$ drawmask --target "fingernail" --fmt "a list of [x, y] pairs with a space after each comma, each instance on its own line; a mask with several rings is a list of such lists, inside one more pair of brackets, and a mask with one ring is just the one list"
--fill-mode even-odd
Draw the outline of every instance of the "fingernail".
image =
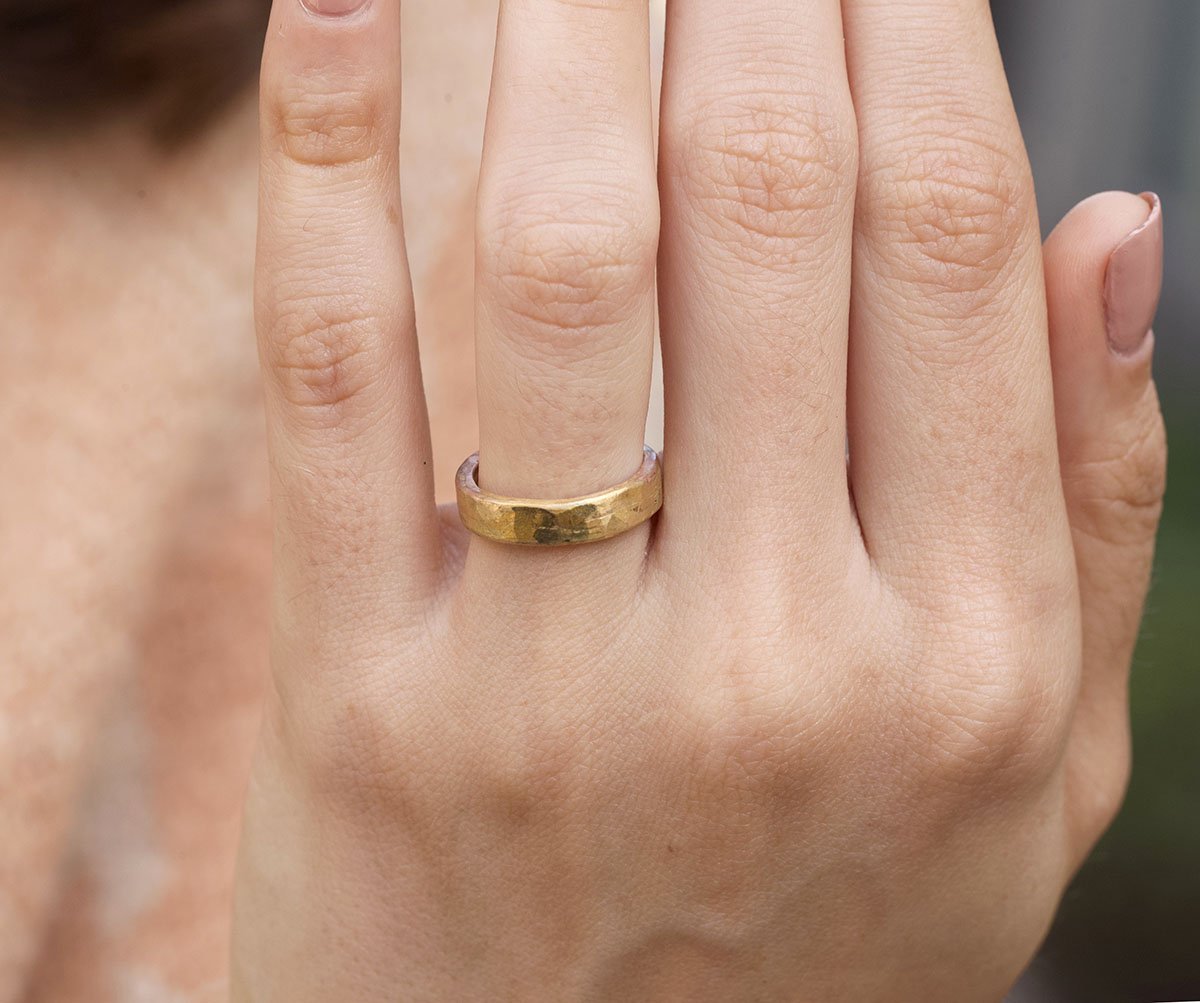
[[301, 0], [306, 8], [319, 15], [329, 17], [337, 17], [352, 14], [364, 6], [369, 0]]
[[1162, 286], [1163, 254], [1163, 215], [1160, 198], [1151, 192], [1141, 195], [1151, 209], [1147, 220], [1124, 239], [1111, 254], [1107, 270], [1105, 292], [1105, 304], [1108, 340], [1111, 350], [1118, 355], [1132, 355], [1144, 343], [1150, 331], [1158, 308]]

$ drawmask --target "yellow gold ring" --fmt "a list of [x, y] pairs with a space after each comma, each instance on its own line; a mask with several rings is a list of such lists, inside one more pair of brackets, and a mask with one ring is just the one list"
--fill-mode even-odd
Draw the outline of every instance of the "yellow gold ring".
[[636, 474], [624, 483], [596, 494], [569, 499], [545, 500], [499, 496], [482, 490], [478, 483], [479, 455], [474, 453], [459, 468], [456, 482], [459, 513], [465, 527], [476, 535], [505, 544], [533, 546], [559, 546], [591, 543], [621, 535], [652, 518], [661, 509], [663, 498], [661, 462], [655, 451], [647, 445], [644, 451], [644, 461]]

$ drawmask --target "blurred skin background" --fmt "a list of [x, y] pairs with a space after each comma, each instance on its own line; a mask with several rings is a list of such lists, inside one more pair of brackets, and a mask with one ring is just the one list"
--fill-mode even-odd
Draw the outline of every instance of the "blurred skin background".
[[[994, 0], [993, 7], [1036, 177], [1043, 222], [1047, 232], [1078, 199], [1103, 189], [1155, 190], [1164, 198], [1167, 223], [1166, 279], [1159, 321], [1156, 371], [1171, 439], [1171, 478], [1155, 582], [1133, 675], [1134, 774], [1126, 809], [1069, 892], [1046, 948], [1012, 999], [1021, 1003], [1105, 1003], [1200, 999], [1200, 676], [1191, 633], [1200, 605], [1200, 340], [1200, 73], [1200, 2], [1190, 0]], [[85, 71], [63, 75], [62, 91], [46, 90], [44, 77], [27, 84], [0, 60], [0, 90], [7, 110], [24, 109], [34, 118], [47, 106], [103, 103], [110, 91], [153, 90], [155, 117], [168, 144], [182, 116], [189, 130], [218, 110], [245, 82], [205, 59], [181, 71], [189, 83], [177, 93], [168, 84], [182, 69], [145, 60], [125, 80], [103, 80], [118, 65], [131, 70], [120, 52], [106, 53], [101, 39], [130, 37], [109, 22], [107, 4], [95, 0], [95, 27], [67, 40], [54, 31], [38, 32], [36, 22], [52, 27], [60, 0], [38, 0], [24, 7], [28, 45], [54, 38], [58, 47], [42, 56]], [[205, 3], [205, 23], [172, 22], [172, 30], [219, 37], [230, 66], [254, 59], [262, 39], [246, 28], [244, 0]], [[409, 61], [409, 73], [464, 73], [418, 58]], [[462, 66], [476, 67], [482, 55], [462, 44]], [[140, 18], [136, 4], [126, 4], [122, 17]], [[454, 399], [443, 404], [447, 412], [470, 406]], [[436, 350], [426, 356], [427, 367], [440, 364]], [[142, 0], [142, 12], [155, 10], [156, 0]], [[421, 229], [414, 227], [417, 253], [421, 257]], [[444, 326], [463, 330], [457, 314]], [[434, 11], [440, 0], [421, 0]]]
[[1034, 170], [1043, 225], [1049, 229], [1084, 194], [1107, 189], [1157, 190], [1167, 212], [1165, 291], [1158, 319], [1155, 371], [1170, 439], [1170, 482], [1154, 580], [1133, 673], [1134, 772], [1125, 809], [1067, 895], [1044, 952], [1015, 998], [1024, 1001], [1088, 1001], [1094, 1003], [1200, 999], [1200, 676], [1194, 632], [1200, 604], [1200, 286], [1200, 3], [1184, 0], [993, 0], [993, 10]]

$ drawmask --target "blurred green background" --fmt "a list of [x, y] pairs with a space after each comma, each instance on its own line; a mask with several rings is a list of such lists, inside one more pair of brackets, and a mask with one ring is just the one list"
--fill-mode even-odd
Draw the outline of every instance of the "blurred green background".
[[1150, 1001], [1200, 1000], [1200, 633], [1200, 530], [1200, 210], [1200, 0], [993, 0], [993, 10], [1034, 168], [1046, 232], [1079, 199], [1102, 189], [1155, 190], [1163, 197], [1167, 222], [1166, 285], [1158, 322], [1156, 370], [1171, 444], [1170, 485], [1153, 587], [1133, 672], [1134, 774], [1125, 810], [1070, 890], [1045, 950], [1013, 998], [1024, 1003], [1146, 1003]]

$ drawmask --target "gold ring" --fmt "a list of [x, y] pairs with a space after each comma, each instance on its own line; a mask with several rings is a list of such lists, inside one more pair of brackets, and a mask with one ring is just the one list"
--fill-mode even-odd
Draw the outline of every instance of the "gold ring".
[[542, 500], [499, 496], [482, 490], [478, 483], [479, 455], [474, 453], [459, 468], [456, 481], [458, 506], [461, 520], [469, 531], [484, 538], [506, 544], [534, 546], [559, 546], [591, 543], [621, 535], [652, 518], [662, 507], [663, 495], [661, 462], [656, 452], [646, 445], [642, 465], [636, 474], [624, 483], [593, 495], [557, 500]]

